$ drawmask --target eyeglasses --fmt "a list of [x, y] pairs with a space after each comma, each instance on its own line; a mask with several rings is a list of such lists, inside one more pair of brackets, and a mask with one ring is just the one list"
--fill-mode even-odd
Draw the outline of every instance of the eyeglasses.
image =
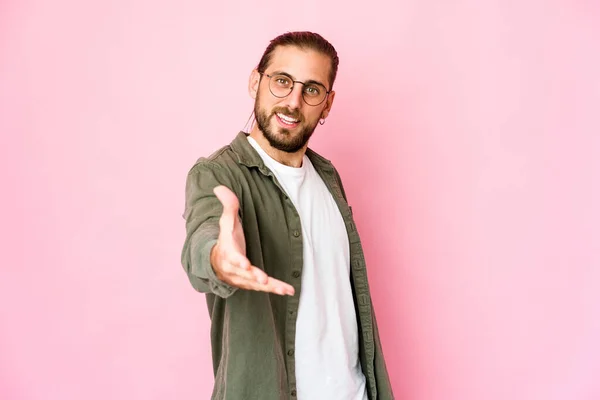
[[322, 84], [314, 82], [309, 82], [307, 83], [299, 81], [295, 81], [290, 77], [283, 74], [271, 75], [264, 73], [259, 74], [266, 76], [270, 79], [269, 84], [269, 89], [273, 96], [280, 98], [283, 98], [289, 95], [293, 90], [295, 82], [303, 85], [302, 96], [303, 100], [310, 106], [317, 106], [324, 102], [330, 92]]

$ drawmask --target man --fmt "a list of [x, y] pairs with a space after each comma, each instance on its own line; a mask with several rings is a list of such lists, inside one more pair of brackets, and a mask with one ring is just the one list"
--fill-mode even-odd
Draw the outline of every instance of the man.
[[249, 94], [255, 101], [255, 123], [248, 136], [241, 131], [232, 142], [209, 157], [199, 159], [187, 176], [185, 214], [187, 236], [182, 255], [182, 263], [194, 288], [206, 294], [212, 326], [211, 337], [215, 382], [212, 399], [303, 400], [341, 400], [392, 399], [393, 395], [385, 365], [370, 297], [363, 253], [339, 175], [331, 163], [308, 148], [307, 144], [318, 123], [325, 123], [336, 95], [332, 89], [339, 61], [334, 47], [319, 35], [308, 32], [291, 32], [273, 39], [249, 79]]

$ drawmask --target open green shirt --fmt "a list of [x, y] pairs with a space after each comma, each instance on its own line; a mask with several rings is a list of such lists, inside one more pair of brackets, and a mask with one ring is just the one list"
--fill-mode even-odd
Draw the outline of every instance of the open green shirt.
[[[184, 215], [187, 235], [182, 253], [182, 263], [192, 285], [197, 291], [205, 293], [211, 319], [211, 340], [215, 381], [212, 400], [271, 400], [296, 399], [295, 348], [296, 319], [302, 286], [303, 250], [300, 217], [294, 206], [274, 176], [248, 141], [245, 133], [240, 132], [230, 145], [224, 147], [209, 157], [199, 159], [189, 172], [186, 185], [186, 202]], [[369, 289], [363, 251], [339, 175], [331, 163], [308, 148], [306, 154], [333, 196], [344, 220], [350, 244], [351, 280], [359, 334], [359, 356], [370, 400], [394, 399], [383, 356]], [[270, 276], [290, 284], [295, 288], [295, 296], [285, 296], [231, 287], [217, 278], [210, 264], [210, 252], [217, 240], [222, 207], [212, 190], [219, 185], [225, 185], [236, 194], [240, 202], [240, 216], [245, 236], [247, 257], [252, 264], [262, 269]]]

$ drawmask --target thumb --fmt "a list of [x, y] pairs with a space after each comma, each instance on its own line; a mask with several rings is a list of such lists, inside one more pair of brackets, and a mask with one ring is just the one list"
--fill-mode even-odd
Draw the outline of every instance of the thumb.
[[234, 223], [236, 219], [239, 208], [239, 201], [235, 194], [231, 190], [225, 186], [221, 186], [214, 187], [213, 191], [216, 196], [221, 203], [223, 207], [223, 211], [220, 222], [221, 222], [221, 229], [232, 233], [234, 227]]

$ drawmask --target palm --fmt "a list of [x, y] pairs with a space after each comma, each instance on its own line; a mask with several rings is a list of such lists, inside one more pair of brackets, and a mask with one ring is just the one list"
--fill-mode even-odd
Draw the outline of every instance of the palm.
[[238, 217], [239, 201], [235, 194], [228, 188], [224, 186], [218, 186], [213, 190], [223, 207], [223, 211], [219, 222], [220, 230], [218, 241], [211, 253], [211, 264], [218, 278], [232, 286], [244, 289], [263, 291], [284, 295], [294, 295], [294, 289], [291, 285], [268, 276], [264, 271], [252, 265], [246, 256], [246, 243], [242, 225]]

